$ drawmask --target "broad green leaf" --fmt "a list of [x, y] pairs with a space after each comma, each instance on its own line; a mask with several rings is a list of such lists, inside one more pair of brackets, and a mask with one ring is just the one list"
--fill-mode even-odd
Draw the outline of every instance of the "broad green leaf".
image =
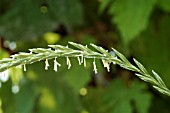
[[[148, 112], [150, 104], [151, 104], [151, 96], [148, 92], [144, 92], [145, 89], [146, 91], [146, 86], [136, 81], [135, 80], [134, 85], [129, 88], [126, 88], [126, 86], [124, 86], [123, 82], [117, 79], [118, 80], [113, 81], [112, 84], [110, 84], [109, 88], [105, 94], [103, 95], [106, 95], [102, 98], [104, 98], [104, 102], [105, 106], [111, 106], [107, 109], [111, 109], [109, 110], [111, 111], [106, 113], [125, 113], [133, 113], [134, 107], [135, 106], [136, 106], [136, 110], [140, 113], [144, 113]], [[134, 104], [134, 106], [131, 105], [131, 102], [135, 103]], [[142, 100], [145, 102], [140, 102]], [[143, 107], [142, 105], [143, 103]]]
[[101, 97], [102, 99], [104, 91], [105, 90], [98, 88], [88, 88], [88, 92], [86, 96], [82, 98], [82, 103], [85, 108], [85, 110], [89, 112], [90, 113], [104, 113], [105, 111], [106, 110], [102, 108], [105, 108], [105, 105], [103, 105]]
[[112, 113], [134, 113], [131, 111], [133, 111], [131, 106], [130, 101], [126, 100], [123, 102], [117, 103], [120, 105], [114, 107], [116, 108], [112, 110], [114, 111], [109, 112]]
[[48, 13], [43, 14], [40, 10], [41, 2], [39, 1], [35, 1], [34, 3], [30, 0], [22, 0], [24, 1], [18, 0], [14, 0], [16, 1], [11, 3], [11, 8], [6, 11], [2, 16], [1, 14], [0, 23], [0, 34], [7, 39], [14, 40], [23, 39], [28, 40], [37, 38], [39, 36], [43, 35], [44, 32], [50, 31], [54, 29], [57, 26], [55, 21], [51, 19]]
[[148, 24], [149, 18], [155, 5], [156, 1], [157, 0], [123, 0], [125, 1], [119, 0], [115, 0], [112, 4], [109, 10], [109, 13], [112, 15], [114, 15], [114, 17], [112, 17], [112, 22], [117, 24], [119, 30], [122, 36], [124, 42], [127, 43], [134, 39], [135, 37], [141, 33], [141, 31], [145, 30]]
[[[89, 81], [90, 79], [90, 77], [91, 69], [89, 69], [91, 66], [89, 67], [88, 65], [88, 68], [86, 66], [85, 68], [83, 64], [79, 65], [78, 62], [77, 58], [72, 59], [74, 58], [70, 59], [71, 63], [72, 64], [71, 69], [70, 69], [63, 75], [66, 80], [70, 85], [70, 86], [74, 87], [72, 88], [76, 90], [75, 91], [79, 92], [80, 88], [85, 87]], [[85, 62], [88, 63], [90, 62]]]
[[[121, 80], [119, 79], [115, 79], [117, 80], [113, 80], [109, 85], [109, 86], [103, 89], [98, 88], [91, 88], [88, 90], [88, 94], [84, 97], [83, 101], [85, 105], [84, 105], [87, 109], [87, 111], [94, 113], [131, 113], [135, 112], [142, 113], [148, 113], [151, 103], [151, 94], [146, 91], [146, 85], [142, 84], [137, 81], [135, 81], [132, 83], [134, 84], [129, 87], [125, 86]], [[87, 103], [90, 101], [91, 101], [91, 103]], [[94, 109], [94, 108], [98, 108], [99, 109]], [[133, 101], [133, 106], [132, 104]]]
[[22, 85], [20, 90], [18, 94], [15, 95], [16, 109], [17, 112], [22, 113], [31, 113], [34, 109], [35, 104], [36, 100], [36, 99], [38, 96], [39, 95], [35, 92], [34, 85], [32, 82], [27, 82], [26, 84]]
[[4, 83], [3, 82], [1, 87], [0, 90], [0, 95], [2, 103], [3, 113], [11, 113], [15, 112], [16, 109], [15, 104], [16, 106], [15, 99], [14, 95], [11, 90], [11, 85], [12, 87], [11, 81], [8, 80], [8, 81]]
[[[35, 107], [37, 107], [39, 109], [37, 113], [48, 113], [46, 112], [53, 113], [73, 113], [80, 112], [82, 109], [77, 91], [75, 90], [76, 86], [72, 85], [69, 80], [64, 77], [67, 76], [71, 76], [70, 74], [66, 75], [67, 71], [68, 71], [65, 58], [57, 58], [57, 60], [61, 65], [62, 66], [58, 68], [58, 72], [55, 72], [53, 69], [53, 60], [49, 61], [50, 66], [49, 69], [50, 70], [45, 70], [44, 67], [45, 65], [43, 61], [41, 62], [36, 63], [26, 67], [28, 67], [27, 71], [28, 70], [33, 71], [34, 74], [36, 74], [36, 79], [33, 79], [38, 91], [40, 94], [39, 100], [38, 101], [38, 105], [35, 105]], [[76, 74], [78, 73], [73, 73], [73, 75]], [[30, 77], [31, 75], [26, 75]], [[31, 74], [30, 72], [27, 74]], [[80, 87], [78, 83], [77, 85]], [[70, 71], [72, 69], [71, 67]], [[80, 74], [76, 75], [79, 76], [79, 75]]]
[[42, 113], [48, 113], [46, 112], [55, 113], [56, 112], [57, 102], [55, 96], [51, 90], [47, 87], [48, 88], [44, 87], [42, 87], [40, 92], [41, 96], [39, 98], [39, 107], [38, 105], [39, 109], [39, 112]]
[[101, 1], [99, 9], [99, 13], [102, 13], [104, 11], [111, 1], [112, 0], [101, 0], [100, 3]]
[[[141, 94], [143, 95], [135, 95], [134, 98], [136, 105], [135, 105], [138, 112], [139, 113], [148, 113], [149, 110], [151, 105], [151, 99], [150, 95], [146, 94]], [[150, 101], [147, 101], [148, 100]]]
[[[42, 5], [45, 1], [38, 0], [34, 2], [30, 0], [22, 0], [24, 1], [19, 0], [15, 0], [15, 1], [10, 3], [10, 9], [6, 8], [5, 13], [4, 12], [2, 16], [1, 14], [0, 23], [0, 34], [7, 39], [13, 40], [24, 39], [26, 40], [35, 39], [41, 36], [46, 32], [53, 31], [59, 27], [59, 24], [66, 26], [66, 29], [70, 29], [72, 27], [80, 25], [83, 23], [83, 13], [81, 4], [79, 0], [50, 0], [46, 1], [45, 5], [46, 9], [46, 13], [42, 12]], [[53, 43], [52, 41], [48, 41], [49, 43]], [[53, 40], [55, 39], [50, 39]]]
[[83, 19], [82, 8], [81, 4], [79, 0], [48, 0], [49, 10], [55, 19], [60, 23], [62, 23], [68, 27], [71, 27], [75, 25], [79, 25], [82, 24]]
[[157, 3], [159, 7], [160, 5], [160, 8], [167, 12], [170, 12], [170, 0], [158, 0]]
[[170, 106], [170, 102], [169, 99], [165, 98], [160, 98], [160, 96], [155, 96], [152, 101], [152, 105], [150, 109], [149, 113], [169, 113], [170, 109], [169, 104]]

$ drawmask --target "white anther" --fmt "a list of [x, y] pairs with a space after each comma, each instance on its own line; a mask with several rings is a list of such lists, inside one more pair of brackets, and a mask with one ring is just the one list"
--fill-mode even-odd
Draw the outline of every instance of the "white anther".
[[68, 57], [66, 57], [68, 68], [69, 70], [71, 66], [71, 63]]
[[61, 66], [61, 64], [59, 64], [56, 60], [56, 59], [55, 57], [54, 64], [54, 70], [57, 71], [58, 71], [58, 66]]
[[77, 57], [79, 65], [81, 65], [81, 62], [79, 56]]
[[48, 59], [46, 59], [45, 64], [45, 70], [48, 70], [49, 65], [50, 66], [48, 62]]
[[86, 67], [86, 59], [84, 57], [84, 67]]
[[81, 63], [83, 63], [83, 55], [81, 55]]
[[97, 71], [97, 70], [95, 62], [95, 58], [94, 57], [93, 65], [94, 69], [93, 70], [95, 73], [96, 75]]
[[102, 62], [104, 66], [105, 67], [106, 67], [108, 72], [110, 72], [110, 63], [105, 60], [102, 60]]
[[23, 67], [24, 65], [24, 71], [26, 71], [26, 65], [24, 63]]

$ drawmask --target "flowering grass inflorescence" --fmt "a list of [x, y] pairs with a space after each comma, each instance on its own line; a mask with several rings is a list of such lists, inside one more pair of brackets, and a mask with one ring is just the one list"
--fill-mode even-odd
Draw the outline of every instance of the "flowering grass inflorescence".
[[126, 57], [113, 48], [112, 49], [114, 53], [114, 55], [110, 54], [107, 50], [103, 49], [102, 47], [91, 44], [92, 47], [98, 51], [94, 51], [83, 45], [71, 42], [68, 43], [79, 49], [74, 49], [67, 47], [69, 46], [55, 45], [49, 45], [50, 48], [44, 49], [46, 48], [41, 48], [29, 49], [30, 53], [26, 53], [22, 52], [18, 54], [12, 55], [11, 58], [5, 58], [1, 60], [0, 61], [0, 74], [1, 76], [6, 74], [6, 70], [7, 70], [12, 67], [19, 67], [23, 66], [24, 71], [26, 71], [26, 66], [27, 64], [31, 64], [38, 61], [45, 60], [45, 69], [48, 70], [49, 66], [48, 60], [53, 59], [54, 59], [54, 70], [56, 71], [58, 70], [58, 66], [62, 66], [61, 65], [57, 60], [58, 57], [65, 57], [66, 59], [66, 63], [69, 70], [71, 67], [71, 62], [69, 58], [72, 57], [77, 57], [79, 65], [83, 63], [86, 68], [86, 59], [90, 58], [94, 59], [93, 64], [94, 69], [92, 70], [96, 73], [97, 73], [97, 69], [95, 61], [96, 59], [100, 59], [102, 61], [103, 65], [107, 70], [109, 73], [110, 69], [110, 65], [111, 63], [116, 64], [128, 70], [134, 71], [137, 76], [141, 79], [147, 82], [152, 84], [155, 89], [164, 94], [170, 96], [170, 91], [166, 86], [158, 74], [152, 70], [154, 77], [150, 75], [141, 63], [139, 63], [135, 58], [134, 61], [136, 65], [136, 66], [130, 63], [126, 58]]

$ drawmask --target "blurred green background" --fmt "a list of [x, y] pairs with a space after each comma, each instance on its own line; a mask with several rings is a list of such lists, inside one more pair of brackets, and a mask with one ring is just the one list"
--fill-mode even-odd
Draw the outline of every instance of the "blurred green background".
[[[140, 61], [150, 73], [153, 68], [161, 77], [166, 84], [170, 89], [170, 27], [170, 0], [11, 0], [0, 0], [0, 59], [19, 52], [20, 51], [28, 52], [29, 48], [46, 47], [50, 44], [57, 44], [68, 45], [68, 41], [71, 41], [86, 45], [93, 43], [109, 50], [113, 47], [123, 53], [131, 62], [133, 57]], [[44, 62], [38, 62], [31, 65], [27, 65], [27, 71], [25, 72], [21, 69], [13, 68], [8, 71], [9, 78], [1, 78], [0, 83], [0, 113], [161, 113], [170, 113], [170, 98], [160, 94], [149, 85], [137, 78], [134, 73], [123, 69], [116, 65], [117, 66], [111, 65], [111, 72], [108, 73], [103, 67], [100, 61], [96, 61], [97, 65], [98, 73], [94, 75], [92, 61], [91, 59], [87, 60], [87, 67], [85, 68], [79, 65], [77, 59], [70, 59], [72, 66], [68, 71], [66, 64], [66, 59], [59, 57], [58, 62], [62, 65], [56, 73], [53, 69], [53, 60], [50, 61], [50, 70], [44, 70], [45, 64]]]

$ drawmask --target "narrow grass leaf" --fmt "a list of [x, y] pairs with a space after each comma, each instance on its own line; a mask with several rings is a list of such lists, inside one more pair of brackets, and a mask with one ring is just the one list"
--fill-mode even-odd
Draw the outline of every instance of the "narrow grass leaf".
[[156, 79], [159, 83], [160, 84], [164, 87], [166, 87], [164, 83], [160, 77], [156, 72], [152, 70], [152, 72]]
[[32, 52], [37, 53], [42, 53], [51, 52], [52, 51], [51, 48], [47, 49], [43, 48], [37, 48], [33, 49], [28, 49]]
[[90, 45], [100, 52], [107, 56], [111, 58], [112, 57], [108, 52], [108, 51], [99, 46], [93, 45], [95, 44], [90, 44]]
[[5, 58], [1, 60], [0, 59], [0, 64], [7, 63], [13, 61], [13, 59], [11, 58]]
[[170, 91], [168, 89], [168, 91], [164, 89], [159, 88], [161, 87], [153, 86], [153, 88], [154, 88], [159, 91], [159, 92], [164, 94], [170, 96]]
[[153, 84], [157, 84], [157, 83], [154, 79], [154, 78], [146, 76], [136, 73], [135, 75], [139, 77], [141, 79], [145, 81]]
[[138, 67], [143, 73], [144, 74], [148, 75], [148, 73], [146, 69], [145, 69], [143, 65], [134, 58], [133, 59], [134, 61]]
[[50, 47], [57, 50], [63, 50], [68, 51], [73, 50], [73, 49], [60, 45], [47, 45]]
[[122, 54], [113, 48], [112, 49], [116, 54], [124, 63], [129, 64], [130, 64], [130, 63], [123, 54]]
[[124, 64], [119, 64], [121, 67], [127, 69], [127, 70], [136, 71], [138, 72], [139, 71], [136, 67]]
[[90, 53], [94, 52], [90, 49], [86, 47], [88, 46], [83, 46], [83, 45], [72, 42], [69, 42], [69, 44], [70, 44], [77, 48], [81, 50], [86, 51]]

